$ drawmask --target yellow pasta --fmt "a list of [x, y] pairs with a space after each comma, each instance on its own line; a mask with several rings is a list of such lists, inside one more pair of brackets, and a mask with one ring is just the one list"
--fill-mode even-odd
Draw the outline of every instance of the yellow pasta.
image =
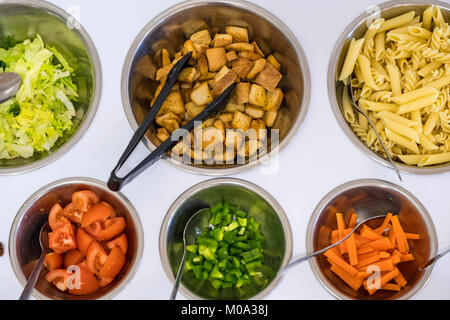
[[352, 39], [346, 57], [341, 74], [339, 78], [340, 82], [350, 77], [353, 72], [358, 57], [364, 43], [364, 38], [359, 40]]
[[400, 105], [397, 112], [400, 115], [424, 108], [434, 103], [437, 99], [439, 95], [438, 91], [436, 93], [429, 95], [423, 97], [416, 100], [411, 101], [407, 103]]
[[379, 32], [381, 32], [393, 29], [401, 26], [406, 24], [410, 22], [414, 19], [415, 15], [415, 11], [411, 11], [409, 12], [394, 18], [385, 21], [379, 30]]

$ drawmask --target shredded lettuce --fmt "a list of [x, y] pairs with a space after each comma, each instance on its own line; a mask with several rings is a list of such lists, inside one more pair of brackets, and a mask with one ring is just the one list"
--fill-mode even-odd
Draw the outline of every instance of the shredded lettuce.
[[66, 59], [56, 49], [46, 45], [39, 34], [35, 39], [16, 44], [11, 38], [0, 42], [4, 47], [0, 47], [0, 72], [14, 72], [19, 74], [23, 80], [15, 97], [5, 102], [0, 105], [0, 159], [29, 158], [36, 154], [50, 151], [61, 137], [73, 127], [73, 119], [78, 114], [74, 104], [78, 99], [77, 87], [73, 82], [73, 70]]

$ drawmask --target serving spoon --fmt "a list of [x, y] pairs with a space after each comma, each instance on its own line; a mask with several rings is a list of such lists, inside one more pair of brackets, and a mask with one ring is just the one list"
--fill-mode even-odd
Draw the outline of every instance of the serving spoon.
[[16, 94], [20, 86], [21, 82], [21, 78], [19, 74], [15, 73], [11, 73], [7, 72], [9, 73], [0, 73], [0, 103], [2, 103], [8, 100]]
[[49, 246], [48, 235], [51, 231], [49, 226], [48, 219], [45, 219], [46, 223], [42, 227], [40, 231], [40, 236], [39, 240], [42, 251], [39, 259], [33, 269], [27, 281], [27, 283], [19, 299], [20, 300], [27, 300], [29, 299], [37, 281], [44, 263], [45, 257], [48, 252], [50, 252]]
[[423, 271], [429, 268], [430, 267], [443, 257], [450, 252], [450, 247], [448, 247], [448, 248], [444, 250], [440, 253], [426, 262], [426, 263], [419, 268], [419, 270]]

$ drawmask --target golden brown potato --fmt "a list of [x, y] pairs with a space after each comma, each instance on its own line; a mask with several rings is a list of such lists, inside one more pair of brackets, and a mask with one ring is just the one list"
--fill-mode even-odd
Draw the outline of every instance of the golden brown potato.
[[[182, 54], [183, 56], [189, 53], [190, 52], [192, 52], [192, 59], [197, 60], [198, 56], [198, 54], [193, 42], [191, 40], [187, 40], [184, 44], [182, 51]], [[175, 59], [173, 63], [174, 64], [176, 64]]]
[[173, 65], [172, 64], [163, 67], [157, 70], [156, 75], [156, 79], [157, 81], [161, 81], [164, 79], [163, 83], [164, 81], [165, 83], [165, 79], [168, 75], [172, 69], [173, 67]]
[[212, 40], [209, 31], [205, 29], [205, 30], [200, 31], [193, 34], [192, 35], [190, 38], [190, 39], [193, 43], [198, 45], [209, 46], [212, 42]]
[[266, 62], [266, 60], [262, 58], [263, 59], [260, 59], [256, 60], [252, 68], [248, 74], [247, 75], [247, 79], [251, 80], [263, 70], [265, 66]]
[[197, 72], [196, 68], [192, 67], [187, 67], [189, 68], [184, 68], [180, 73], [177, 80], [181, 82], [185, 82], [192, 83], [196, 80], [196, 76], [198, 76], [198, 72]]
[[241, 146], [243, 139], [243, 135], [241, 131], [232, 129], [234, 130], [226, 130], [226, 137], [225, 144], [227, 148], [228, 149], [239, 150]]
[[282, 78], [282, 76], [280, 72], [271, 64], [267, 62], [263, 70], [258, 76], [254, 82], [262, 86], [267, 90], [270, 92], [274, 92]]
[[227, 26], [225, 30], [226, 30], [226, 33], [231, 35], [233, 39], [233, 41], [237, 43], [241, 42], [244, 43], [248, 43], [249, 41], [248, 30], [245, 28], [233, 26]]
[[255, 130], [256, 133], [259, 140], [261, 141], [265, 141], [267, 137], [267, 131], [266, 126], [264, 120], [260, 119], [253, 119], [250, 126], [250, 130]]
[[244, 104], [249, 102], [249, 98], [251, 86], [251, 84], [247, 82], [240, 82], [236, 87], [234, 97], [237, 104]]
[[234, 71], [229, 69], [225, 66], [224, 66], [216, 76], [212, 84], [213, 90], [213, 96], [216, 97], [222, 94], [228, 87], [234, 83], [236, 79], [236, 75]]
[[278, 111], [280, 108], [284, 98], [284, 94], [282, 90], [278, 87], [273, 93], [269, 92], [267, 94], [267, 102], [264, 108], [264, 110], [274, 110]]
[[232, 62], [232, 70], [241, 78], [246, 78], [246, 77], [252, 68], [253, 66], [253, 62], [246, 58], [241, 57], [236, 60]]
[[265, 55], [260, 48], [258, 44], [254, 41], [253, 40], [252, 44], [254, 47], [255, 54], [256, 53], [260, 55], [260, 56], [264, 57]]
[[263, 117], [264, 115], [264, 111], [262, 107], [255, 106], [248, 103], [245, 109], [245, 113], [251, 117], [255, 119], [259, 119]]
[[232, 35], [228, 34], [216, 34], [213, 41], [214, 45], [214, 47], [225, 47], [233, 42], [233, 38]]
[[255, 61], [263, 58], [264, 57], [256, 53], [248, 51], [241, 51], [243, 52], [239, 52], [239, 57], [247, 58], [248, 59], [252, 61]]
[[267, 58], [267, 62], [271, 64], [279, 71], [281, 70], [281, 65], [273, 55], [271, 55]]
[[231, 123], [233, 119], [233, 113], [229, 112], [225, 113], [223, 113], [218, 116], [218, 119], [222, 120], [224, 124], [229, 123]]
[[272, 127], [274, 124], [277, 118], [278, 114], [278, 110], [270, 110], [265, 112], [264, 118], [263, 118], [267, 127]]
[[191, 101], [185, 105], [186, 110], [189, 116], [190, 121], [191, 120], [201, 113], [205, 108], [205, 106], [199, 106], [193, 102]]
[[210, 91], [209, 87], [207, 83], [204, 83], [199, 86], [198, 87], [193, 89], [191, 93], [191, 100], [196, 104], [199, 106], [207, 105], [213, 101], [213, 98]]
[[209, 127], [201, 130], [197, 130], [194, 134], [196, 144], [196, 148], [197, 146], [203, 150], [207, 150], [213, 148], [219, 144], [224, 142], [224, 138], [225, 138], [221, 131], [213, 127]]
[[236, 129], [242, 130], [243, 132], [247, 132], [250, 126], [251, 122], [251, 117], [239, 111], [236, 111], [233, 118], [232, 123], [233, 128]]
[[220, 131], [223, 137], [225, 137], [225, 129], [224, 122], [221, 120], [219, 119], [215, 121], [213, 125], [214, 127], [215, 128]]
[[206, 54], [208, 62], [210, 72], [214, 72], [218, 71], [223, 67], [225, 66], [227, 62], [226, 53], [225, 49], [220, 47], [221, 48], [216, 48], [208, 49], [206, 50]]
[[237, 52], [243, 51], [254, 52], [254, 47], [252, 44], [248, 43], [234, 43], [227, 46], [226, 45], [226, 50], [229, 51], [239, 51]]
[[254, 105], [256, 106], [263, 107], [266, 105], [267, 95], [266, 90], [261, 86], [254, 84], [252, 84], [250, 91], [249, 99], [249, 103]]
[[158, 139], [162, 142], [163, 142], [170, 138], [170, 135], [166, 128], [159, 128], [156, 135]]
[[230, 62], [235, 60], [239, 58], [238, 53], [237, 55], [236, 51], [231, 51], [227, 52], [226, 56], [228, 61]]
[[164, 114], [168, 112], [172, 112], [178, 115], [182, 115], [185, 111], [183, 99], [180, 90], [175, 90], [170, 93], [165, 101], [162, 106], [160, 112], [160, 114]]
[[197, 62], [198, 62], [199, 74], [200, 72], [201, 77], [203, 77], [208, 76], [209, 72], [208, 61], [206, 57], [207, 56], [203, 54], [201, 55], [200, 55]]
[[214, 159], [216, 164], [234, 164], [234, 160], [236, 156], [236, 153], [234, 149], [227, 149], [223, 152], [218, 154], [217, 153], [214, 155]]
[[224, 111], [226, 112], [233, 113], [237, 111], [244, 112], [245, 110], [245, 105], [243, 104], [238, 104], [236, 103], [232, 100], [230, 100], [226, 105]]
[[169, 52], [165, 49], [162, 49], [161, 54], [161, 62], [163, 67], [164, 67], [171, 64]]

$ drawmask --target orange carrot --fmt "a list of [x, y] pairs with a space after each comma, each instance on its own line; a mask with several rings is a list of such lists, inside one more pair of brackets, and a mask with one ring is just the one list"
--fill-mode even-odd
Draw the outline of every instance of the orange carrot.
[[349, 258], [350, 265], [352, 265], [353, 266], [358, 264], [358, 257], [357, 248], [354, 235], [353, 233], [348, 239], [346, 242], [347, 246], [347, 250]]
[[409, 253], [409, 246], [404, 232], [399, 220], [398, 216], [392, 216], [391, 220], [396, 237], [400, 253], [405, 254]]
[[358, 291], [362, 284], [362, 280], [357, 278], [356, 277], [351, 275], [337, 265], [332, 265], [331, 270], [333, 272], [346, 283], [350, 286], [353, 290]]
[[363, 267], [358, 270], [366, 270], [366, 272], [368, 268], [372, 266], [376, 266], [379, 267], [380, 271], [383, 272], [387, 271], [391, 271], [395, 269], [394, 265], [391, 259], [386, 259], [379, 261]]
[[396, 283], [398, 285], [402, 287], [406, 287], [407, 283], [406, 279], [404, 277], [400, 271], [399, 270], [399, 274], [394, 278], [394, 280]]
[[392, 244], [389, 239], [390, 238], [384, 237], [383, 238], [376, 240], [373, 241], [361, 247], [362, 248], [366, 246], [369, 246], [376, 250], [382, 251], [391, 249], [393, 248]]
[[370, 275], [369, 273], [360, 271], [360, 272], [357, 273], [356, 278], [359, 279], [363, 280], [367, 279]]
[[402, 287], [400, 285], [389, 283], [385, 284], [381, 289], [383, 290], [392, 291], [401, 291]]
[[356, 213], [353, 213], [351, 216], [348, 227], [353, 229], [354, 228], [356, 227], [357, 215]]
[[336, 265], [348, 273], [353, 277], [358, 273], [358, 272], [359, 271], [349, 264], [341, 257], [331, 250], [327, 250], [324, 255]]
[[368, 258], [375, 256], [379, 257], [379, 252], [374, 250], [374, 251], [367, 253], [359, 255], [358, 254], [358, 258], [361, 262], [362, 261]]
[[390, 253], [385, 251], [381, 251], [380, 253], [379, 251], [379, 257], [382, 259], [388, 258], [392, 255]]
[[361, 230], [360, 235], [365, 238], [372, 240], [377, 240], [381, 238], [383, 238], [379, 234], [369, 227], [365, 225], [364, 225], [362, 229]]
[[368, 243], [372, 241], [373, 240], [371, 240], [364, 238], [360, 235], [356, 233], [355, 234], [355, 238], [357, 247], [363, 246], [363, 245]]
[[376, 251], [371, 247], [366, 247], [364, 248], [358, 248], [358, 255], [360, 255], [370, 253]]
[[[339, 235], [339, 240], [341, 240], [345, 238], [346, 237], [345, 230], [345, 224], [342, 213], [336, 213], [337, 224]], [[346, 247], [347, 246], [343, 243], [344, 244], [339, 245], [340, 251], [342, 255], [345, 252], [344, 247]]]
[[400, 258], [400, 262], [405, 262], [414, 261], [415, 259], [413, 255], [414, 254], [409, 253], [409, 254], [402, 255]]
[[375, 256], [372, 256], [360, 261], [357, 265], [353, 266], [356, 268], [359, 270], [360, 270], [363, 268], [365, 268], [364, 270], [366, 270], [365, 266], [366, 268], [366, 266], [374, 264], [374, 263], [379, 261], [380, 259], [378, 255], [373, 255]]
[[410, 240], [420, 240], [421, 238], [419, 234], [413, 233], [405, 233], [406, 238]]
[[387, 227], [390, 221], [392, 216], [393, 216], [392, 213], [388, 213], [380, 227], [379, 227], [375, 230], [379, 235], [383, 234], [383, 233]]
[[401, 262], [401, 259], [402, 255], [399, 251], [395, 249], [390, 258], [392, 261], [394, 265], [395, 265]]
[[[385, 273], [381, 275], [380, 284], [381, 288], [393, 279], [399, 274], [399, 270], [398, 269], [394, 269], [394, 270]], [[367, 281], [364, 281], [364, 286], [371, 296], [372, 295], [378, 290], [375, 288], [369, 289], [367, 283]]]
[[391, 229], [389, 233], [389, 239], [392, 244], [395, 249], [397, 245], [396, 237], [395, 233], [393, 229]]

